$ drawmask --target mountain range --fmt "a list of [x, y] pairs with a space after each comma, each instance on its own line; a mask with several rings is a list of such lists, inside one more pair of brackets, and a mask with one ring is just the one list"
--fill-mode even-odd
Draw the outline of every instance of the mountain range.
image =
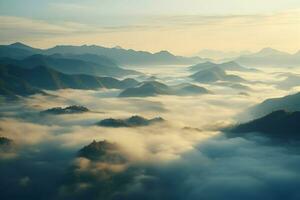
[[51, 114], [55, 115], [68, 114], [77, 114], [82, 113], [89, 112], [89, 109], [83, 106], [75, 105], [71, 105], [73, 106], [69, 106], [62, 108], [64, 107], [56, 107], [52, 108], [42, 111], [41, 110], [41, 114]]
[[0, 57], [7, 57], [17, 59], [23, 59], [29, 56], [36, 54], [52, 55], [55, 54], [71, 54], [76, 55], [89, 54], [105, 56], [113, 60], [120, 65], [133, 65], [168, 64], [190, 64], [202, 62], [208, 59], [202, 59], [198, 57], [188, 57], [176, 56], [167, 51], [161, 51], [156, 53], [152, 53], [144, 51], [136, 51], [131, 49], [115, 48], [110, 48], [94, 45], [70, 46], [72, 45], [59, 45], [52, 48], [46, 49], [41, 49], [33, 48], [27, 45], [18, 42], [10, 45], [0, 45]]
[[[105, 56], [115, 61], [119, 65], [152, 65], [175, 64], [194, 64], [211, 60], [207, 58], [176, 56], [167, 51], [161, 51], [156, 53], [152, 53], [144, 51], [138, 51], [130, 49], [125, 49], [117, 47], [113, 48], [103, 47], [104, 46], [90, 45], [75, 46], [69, 45], [60, 45], [47, 49], [42, 49], [34, 48], [19, 42], [8, 45], [0, 45], [0, 58], [7, 57], [15, 59], [23, 59], [29, 56], [36, 54], [52, 55], [53, 54], [71, 54], [76, 55], [89, 54]], [[234, 60], [240, 64], [250, 66], [300, 66], [300, 51], [292, 54], [270, 48], [265, 48], [255, 53], [246, 52], [240, 53], [240, 56], [234, 57], [228, 56], [226, 60]]]
[[153, 118], [151, 119], [147, 119], [143, 117], [139, 116], [136, 115], [126, 119], [116, 119], [110, 118], [102, 120], [96, 124], [99, 126], [108, 127], [115, 127], [113, 128], [122, 127], [131, 127], [146, 126], [151, 125], [155, 123], [162, 122], [164, 121], [164, 119], [160, 117]]
[[284, 90], [288, 90], [292, 88], [297, 87], [300, 85], [300, 75], [298, 74], [285, 74], [287, 75], [278, 76], [279, 78], [284, 77], [285, 77], [285, 79], [277, 83], [277, 88]]
[[129, 79], [119, 80], [114, 78], [108, 77], [101, 77], [79, 74], [81, 75], [70, 75], [62, 73], [50, 68], [44, 66], [40, 66], [30, 69], [26, 69], [13, 65], [0, 65], [0, 94], [3, 95], [14, 96], [19, 95], [24, 96], [34, 94], [40, 92], [44, 89], [49, 90], [54, 90], [67, 88], [78, 89], [87, 89], [110, 88], [124, 89], [126, 88], [133, 87], [139, 83], [136, 80], [127, 78]]
[[292, 140], [296, 139], [300, 139], [300, 111], [292, 112], [288, 112], [283, 110], [279, 110], [271, 113], [267, 115], [249, 122], [242, 124], [238, 125], [230, 130], [230, 132], [236, 135], [244, 133], [245, 134], [254, 132], [258, 132], [262, 133], [267, 136], [272, 138], [287, 139]]
[[[236, 82], [247, 82], [244, 79], [236, 75], [231, 75], [227, 74], [225, 70], [218, 66], [209, 66], [211, 67], [207, 67], [199, 68], [201, 69], [197, 72], [191, 75], [189, 77], [198, 82], [205, 83], [211, 83], [219, 81]], [[197, 68], [198, 68], [198, 66], [194, 67]]]
[[250, 51], [239, 51], [241, 52], [233, 51], [229, 51], [229, 52], [217, 50], [209, 49], [204, 49], [195, 54], [196, 55], [205, 58], [211, 58], [209, 59], [219, 60], [231, 58], [236, 58], [242, 55], [252, 54], [251, 53]]
[[85, 74], [90, 75], [103, 76], [122, 77], [128, 75], [138, 75], [142, 74], [133, 70], [128, 70], [121, 68], [109, 58], [102, 56], [87, 54], [78, 55], [74, 55], [68, 54], [69, 55], [54, 54], [49, 56], [40, 54], [35, 54], [22, 59], [4, 58], [0, 58], [0, 64], [6, 64], [16, 65], [27, 69], [31, 69], [38, 66], [45, 66], [67, 74]]
[[218, 67], [224, 70], [233, 71], [250, 72], [255, 72], [258, 70], [251, 68], [247, 68], [242, 66], [236, 62], [232, 61], [221, 63], [219, 64], [208, 61], [206, 62], [197, 64], [189, 67], [189, 70], [194, 72], [197, 71], [205, 69], [213, 68]]
[[161, 95], [192, 95], [207, 94], [212, 93], [209, 91], [205, 88], [195, 85], [186, 83], [173, 86], [169, 86], [165, 84], [161, 83], [157, 81], [146, 81], [134, 87], [125, 89], [124, 91], [120, 93], [119, 97], [143, 97]]
[[268, 99], [259, 104], [252, 107], [248, 110], [248, 111], [252, 117], [261, 117], [267, 114], [277, 110], [285, 110], [291, 112], [300, 111], [300, 92], [298, 92], [298, 93], [282, 97]]
[[284, 66], [300, 66], [300, 51], [296, 52], [298, 53], [290, 54], [285, 52], [270, 48], [265, 48], [256, 53], [241, 56], [234, 61], [238, 62], [238, 63], [250, 66], [277, 66], [275, 67]]

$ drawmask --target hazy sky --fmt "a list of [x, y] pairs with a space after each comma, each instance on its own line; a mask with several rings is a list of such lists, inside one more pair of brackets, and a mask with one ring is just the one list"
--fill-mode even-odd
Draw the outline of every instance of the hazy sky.
[[125, 48], [131, 48], [141, 50], [157, 51], [165, 49], [178, 54], [191, 54], [203, 49], [214, 49], [230, 51], [245, 50], [257, 50], [264, 47], [272, 47], [291, 52], [297, 51], [300, 47], [300, 0], [294, 0], [83, 0], [0, 0], [0, 43], [8, 43], [19, 41], [28, 43], [38, 47], [48, 47], [57, 44], [96, 44], [106, 46], [114, 46], [119, 45]]

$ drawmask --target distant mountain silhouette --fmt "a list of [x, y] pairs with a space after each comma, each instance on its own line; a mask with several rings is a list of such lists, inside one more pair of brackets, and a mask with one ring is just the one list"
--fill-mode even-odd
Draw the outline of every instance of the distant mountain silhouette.
[[290, 74], [284, 77], [286, 78], [278, 83], [277, 84], [277, 88], [284, 90], [288, 90], [292, 88], [296, 87], [300, 85], [300, 75], [298, 74]]
[[281, 51], [268, 47], [262, 49], [256, 53], [254, 53], [250, 56], [262, 57], [267, 56], [272, 56], [276, 55], [279, 56], [283, 55], [287, 55], [288, 53]]
[[236, 59], [237, 62], [242, 64], [256, 66], [269, 66], [267, 65], [280, 67], [281, 66], [300, 66], [300, 55], [299, 53], [291, 54], [273, 49], [271, 48], [265, 48], [256, 53], [242, 56]]
[[77, 55], [84, 54], [92, 54], [105, 56], [115, 60], [118, 64], [123, 65], [137, 65], [164, 64], [191, 64], [196, 63], [207, 60], [202, 59], [198, 57], [188, 57], [176, 56], [166, 51], [162, 51], [155, 53], [151, 53], [144, 51], [136, 51], [131, 49], [115, 48], [109, 48], [100, 46], [92, 45], [73, 46], [69, 45], [59, 45], [52, 48], [43, 50], [33, 48], [21, 43], [16, 43], [9, 45], [0, 45], [0, 57], [7, 57], [15, 59], [23, 59], [31, 55], [38, 54], [44, 54], [48, 55], [57, 54], [73, 54]]
[[169, 86], [164, 84], [157, 81], [146, 81], [135, 87], [125, 89], [124, 91], [120, 93], [119, 97], [143, 97], [161, 95], [190, 95], [205, 94], [212, 93], [206, 89], [202, 87], [191, 84], [182, 84], [174, 86]]
[[165, 120], [160, 117], [158, 117], [151, 119], [147, 119], [140, 116], [132, 116], [132, 117], [125, 119], [115, 119], [111, 118], [102, 120], [96, 124], [99, 126], [110, 127], [118, 128], [116, 127], [130, 127], [147, 126], [158, 122], [162, 122]]
[[230, 130], [231, 133], [236, 134], [249, 133], [254, 132], [258, 132], [265, 133], [263, 134], [272, 138], [277, 138], [294, 140], [295, 139], [300, 139], [300, 113], [299, 111], [295, 112], [287, 112], [283, 110], [279, 110], [271, 113], [261, 118], [250, 121], [250, 122], [238, 125]]
[[75, 105], [71, 105], [73, 106], [68, 106], [64, 108], [60, 107], [51, 108], [43, 111], [42, 110], [41, 114], [52, 114], [56, 115], [65, 114], [69, 114], [84, 113], [89, 111], [89, 109], [83, 106]]
[[80, 150], [79, 151], [77, 156], [86, 158], [90, 160], [100, 162], [114, 164], [122, 164], [126, 162], [127, 162], [127, 158], [123, 155], [120, 153], [120, 149], [118, 145], [114, 143], [107, 142], [105, 139], [104, 141], [100, 141], [98, 142], [94, 141]]
[[0, 59], [0, 64], [11, 64], [21, 66], [21, 67], [30, 69], [39, 66], [45, 66], [57, 70], [57, 71], [69, 74], [84, 74], [100, 76], [106, 76], [121, 77], [127, 75], [137, 75], [141, 73], [131, 70], [126, 70], [119, 67], [110, 59], [106, 57], [102, 56], [92, 55], [88, 54], [80, 55], [63, 55], [57, 54], [49, 56], [39, 54], [35, 54], [30, 56], [23, 59], [19, 60], [8, 58], [4, 58]]
[[87, 75], [68, 75], [54, 70], [43, 66], [36, 67], [32, 69], [27, 69], [21, 68], [17, 66], [11, 65], [0, 65], [0, 95], [19, 95], [24, 96], [36, 93], [43, 89], [52, 90], [62, 89], [66, 88], [79, 89], [87, 89], [110, 88], [124, 89], [126, 88], [133, 87], [139, 83], [132, 79], [126, 79], [122, 81], [113, 78], [107, 77], [99, 77]]
[[33, 47], [27, 45], [20, 42], [15, 42], [17, 43], [13, 43], [7, 46], [9, 46], [9, 47], [21, 49], [37, 53], [42, 52], [42, 50], [37, 48], [33, 48]]
[[138, 87], [129, 88], [120, 93], [119, 97], [139, 97], [152, 96], [166, 94], [171, 94], [170, 88], [166, 85], [162, 83], [155, 81], [148, 81], [136, 86]]
[[223, 51], [208, 49], [204, 49], [200, 51], [195, 55], [201, 56], [199, 57], [214, 59], [218, 60], [232, 58], [236, 58], [242, 55], [246, 55], [252, 53], [248, 51], [245, 51], [237, 52], [231, 51], [227, 52]]
[[112, 60], [112, 59], [105, 56], [92, 54], [63, 54], [65, 55], [59, 54], [54, 54], [51, 56], [66, 58], [73, 59], [77, 59], [88, 62], [97, 64], [101, 66], [119, 67], [116, 63], [116, 61]]
[[212, 92], [203, 87], [198, 86], [193, 84], [185, 83], [183, 83], [175, 86], [171, 86], [171, 90], [173, 90], [173, 94], [176, 95], [195, 95], [204, 94], [208, 94], [212, 93]]
[[221, 86], [225, 86], [231, 88], [235, 90], [241, 91], [242, 92], [249, 91], [252, 89], [248, 86], [240, 83], [230, 82], [219, 82], [221, 83], [216, 83]]
[[211, 67], [205, 68], [191, 75], [190, 77], [194, 79], [195, 81], [205, 83], [210, 83], [219, 81], [238, 82], [245, 82], [246, 80], [236, 75], [228, 75], [225, 71], [225, 70], [217, 66], [215, 67]]
[[184, 64], [195, 63], [203, 60], [198, 57], [187, 58], [187, 57], [176, 56], [166, 51], [162, 51], [154, 54], [144, 51], [137, 51], [130, 49], [129, 50], [117, 48], [109, 48], [93, 45], [89, 46], [85, 45], [81, 46], [76, 46], [60, 45], [47, 50], [46, 53], [50, 54], [57, 53], [87, 54], [87, 53], [107, 56], [115, 60], [120, 64], [124, 64], [128, 65], [133, 64], [135, 65], [140, 64]]
[[284, 110], [292, 112], [295, 111], [300, 111], [300, 92], [295, 94], [277, 98], [274, 98], [268, 99], [259, 104], [255, 106], [250, 108], [248, 111], [251, 115], [252, 116], [256, 117], [260, 117], [277, 110]]
[[201, 63], [194, 65], [190, 67], [189, 68], [190, 71], [197, 71], [205, 69], [213, 68], [218, 67], [224, 70], [233, 71], [251, 72], [256, 72], [257, 70], [252, 68], [248, 68], [244, 67], [233, 61], [221, 63], [219, 64], [211, 62], [208, 61], [208, 62]]

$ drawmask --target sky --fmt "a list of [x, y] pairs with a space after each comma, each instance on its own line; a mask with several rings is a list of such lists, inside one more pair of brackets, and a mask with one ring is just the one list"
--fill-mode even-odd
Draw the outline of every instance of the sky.
[[145, 50], [153, 52], [164, 50], [168, 50], [176, 54], [185, 55], [191, 55], [203, 49], [213, 49], [225, 51], [238, 51], [247, 50], [256, 51], [265, 47], [271, 47], [293, 53], [300, 49], [300, 0], [294, 0], [87, 0], [83, 1], [77, 0], [28, 0], [24, 1], [16, 0], [0, 0], [0, 43], [7, 44], [18, 41], [30, 44], [36, 47], [45, 48], [51, 47], [57, 44], [72, 44], [76, 45], [93, 44], [112, 47], [117, 45], [127, 49]]

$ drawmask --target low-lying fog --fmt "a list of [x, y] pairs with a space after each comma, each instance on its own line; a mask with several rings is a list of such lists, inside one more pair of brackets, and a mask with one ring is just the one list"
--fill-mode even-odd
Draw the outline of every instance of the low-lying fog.
[[[300, 70], [289, 68], [262, 68], [257, 72], [228, 72], [228, 74], [235, 74], [247, 80], [243, 88], [236, 88], [225, 83], [207, 84], [199, 84], [186, 77], [191, 74], [184, 66], [161, 66], [145, 68], [135, 68], [147, 75], [141, 76], [137, 80], [147, 80], [152, 79], [171, 85], [182, 83], [192, 83], [204, 87], [212, 92], [212, 94], [189, 96], [164, 95], [160, 96], [135, 98], [118, 98], [119, 90], [76, 90], [68, 89], [56, 91], [47, 91], [50, 95], [34, 95], [19, 101], [1, 103], [0, 135], [12, 139], [16, 145], [15, 151], [8, 153], [1, 153], [0, 168], [0, 192], [6, 197], [12, 196], [28, 199], [224, 199], [299, 199], [300, 173], [300, 153], [284, 146], [269, 144], [268, 139], [261, 136], [245, 138], [227, 138], [221, 131], [223, 127], [250, 119], [245, 112], [250, 107], [268, 98], [284, 96], [299, 91], [300, 87], [296, 84], [283, 89], [279, 86], [290, 76], [300, 74]], [[95, 140], [99, 141], [104, 140], [118, 144], [127, 161], [120, 166], [108, 163], [105, 167], [93, 161], [76, 157], [78, 151]], [[108, 118], [122, 119], [137, 115], [147, 118], [162, 117], [166, 122], [140, 127], [123, 127], [119, 128], [103, 127], [95, 125], [99, 121]], [[42, 115], [38, 112], [54, 107], [64, 107], [71, 105], [83, 105], [92, 111], [83, 114]]]

